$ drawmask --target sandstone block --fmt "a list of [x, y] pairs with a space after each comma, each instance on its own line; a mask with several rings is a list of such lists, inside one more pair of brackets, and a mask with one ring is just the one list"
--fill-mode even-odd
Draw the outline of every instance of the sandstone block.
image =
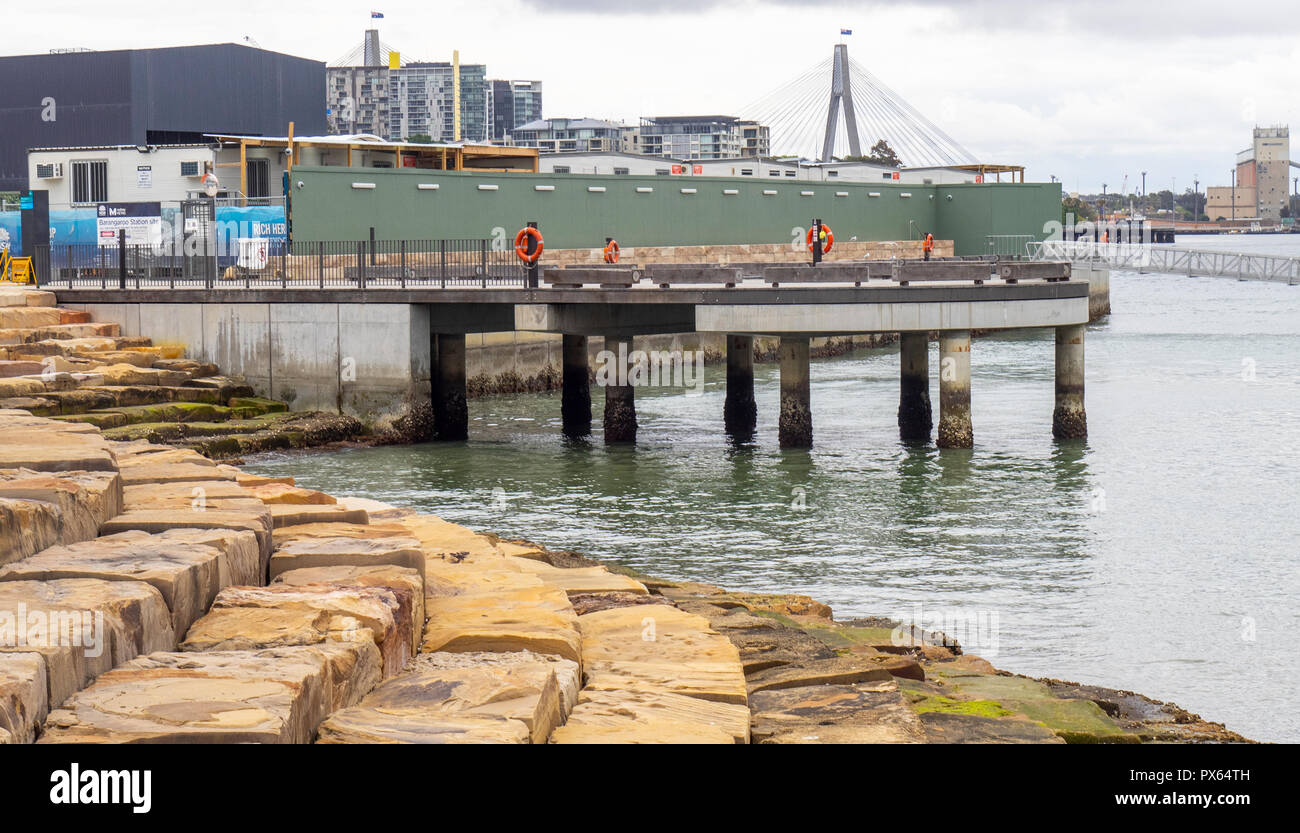
[[[260, 556], [259, 576], [265, 576], [266, 566], [269, 560], [271, 539], [269, 519], [263, 511], [178, 508], [176, 509], [138, 510], [123, 512], [101, 525], [100, 534], [107, 535], [134, 530], [152, 533], [160, 533], [175, 529], [250, 531], [258, 540]], [[265, 580], [259, 579], [256, 583], [261, 584]]]
[[391, 711], [357, 708], [341, 710], [320, 725], [318, 744], [530, 744], [531, 734], [528, 726], [521, 721], [502, 718], [475, 718], [431, 715], [426, 712], [405, 712], [394, 715]]
[[7, 307], [22, 307], [26, 306], [39, 307], [48, 307], [53, 308], [57, 302], [55, 293], [46, 290], [26, 289], [15, 287], [2, 287], [0, 291], [0, 306]]
[[270, 508], [275, 528], [304, 524], [327, 523], [343, 523], [368, 524], [368, 516], [365, 510], [359, 509], [350, 510], [336, 505], [311, 505], [271, 504]]
[[45, 657], [49, 700], [55, 705], [104, 671], [146, 652], [175, 649], [176, 640], [167, 606], [158, 590], [143, 582], [124, 582], [89, 579], [64, 579], [49, 581], [0, 581], [0, 652], [36, 652]]
[[322, 492], [279, 483], [268, 483], [250, 487], [251, 494], [263, 502], [269, 504], [310, 505], [333, 505], [337, 503], [336, 499], [329, 495]]
[[443, 597], [426, 597], [426, 612], [430, 620], [425, 630], [421, 651], [486, 652], [531, 651], [542, 654], [551, 654], [582, 663], [581, 641], [576, 618], [564, 592], [554, 588], [538, 587], [502, 593], [482, 593]]
[[124, 486], [158, 483], [198, 482], [225, 479], [211, 466], [192, 463], [147, 462], [128, 466], [123, 464], [121, 471]]
[[310, 743], [321, 721], [333, 711], [356, 704], [379, 680], [379, 654], [372, 642], [202, 653], [157, 653], [141, 657], [100, 677], [93, 685], [73, 697], [48, 717], [42, 743]]
[[[493, 735], [507, 742], [543, 743], [563, 718], [562, 701], [553, 663], [540, 661], [471, 665], [443, 665], [421, 658], [411, 669], [378, 685], [359, 705], [328, 719], [321, 729], [322, 742], [372, 742], [381, 738], [389, 742], [464, 742], [467, 728], [478, 730], [474, 739], [481, 743]], [[526, 727], [526, 737], [520, 740], [517, 731], [501, 724], [519, 723]]]
[[205, 612], [229, 579], [231, 571], [225, 563], [225, 554], [219, 549], [156, 535], [128, 532], [64, 546], [52, 547], [19, 562], [0, 568], [0, 581], [46, 581], [58, 579], [101, 579], [106, 581], [145, 582], [157, 589], [168, 606], [173, 633], [183, 636], [194, 621]]
[[431, 515], [414, 515], [395, 519], [390, 522], [402, 526], [407, 530], [407, 534], [417, 539], [430, 556], [453, 553], [465, 553], [467, 562], [473, 563], [485, 558], [500, 559], [501, 552], [491, 537], [473, 531], [467, 528]]
[[229, 480], [204, 480], [183, 482], [134, 484], [123, 489], [124, 510], [134, 510], [166, 507], [174, 507], [178, 500], [187, 503], [197, 500], [203, 503], [219, 500], [236, 500], [253, 501], [257, 500], [250, 491]]
[[425, 559], [415, 539], [400, 537], [380, 538], [304, 538], [285, 542], [277, 546], [270, 560], [270, 578], [274, 579], [284, 572], [305, 568], [340, 566], [369, 567], [379, 565], [389, 565], [414, 569], [423, 576]]
[[8, 732], [12, 743], [31, 743], [35, 741], [37, 733], [49, 710], [48, 674], [44, 657], [36, 652], [25, 653], [0, 653], [0, 732]]
[[0, 565], [6, 564], [26, 558], [58, 542], [63, 524], [61, 513], [55, 505], [38, 501], [13, 499], [0, 497]]
[[[14, 469], [23, 468], [45, 472], [98, 471], [116, 471], [118, 466], [111, 452], [103, 447], [97, 447], [88, 443], [62, 443], [55, 445], [51, 443], [74, 435], [68, 434], [56, 439], [51, 432], [42, 438], [45, 444], [10, 444], [6, 441], [0, 445], [0, 469]], [[4, 440], [14, 439], [12, 435]]]
[[371, 520], [385, 520], [390, 521], [400, 518], [415, 515], [414, 511], [408, 508], [395, 506], [368, 498], [350, 497], [336, 500], [337, 505], [348, 510], [364, 510]]
[[[37, 501], [56, 507], [58, 518], [58, 532], [55, 543], [67, 544], [88, 540], [96, 536], [99, 524], [103, 519], [96, 514], [97, 504], [102, 507], [102, 502], [94, 499], [86, 489], [72, 479], [31, 472], [31, 476], [20, 479], [9, 479], [0, 473], [0, 498]], [[0, 555], [0, 564], [5, 560]]]
[[822, 685], [766, 690], [751, 695], [750, 706], [753, 715], [752, 735], [754, 743], [924, 743], [924, 729], [918, 715], [907, 705], [893, 680], [840, 685]]
[[871, 657], [848, 655], [825, 659], [808, 660], [771, 668], [754, 673], [747, 679], [750, 695], [759, 691], [820, 685], [889, 681], [892, 676], [889, 670]]
[[[241, 617], [225, 612], [232, 609], [323, 612], [329, 615], [328, 632], [342, 634], [339, 638], [348, 639], [347, 633], [367, 630], [381, 652], [385, 677], [402, 671], [411, 655], [416, 625], [410, 618], [410, 607], [403, 607], [395, 592], [382, 587], [365, 587], [357, 585], [300, 585], [276, 584], [266, 587], [233, 587], [224, 589], [217, 597], [209, 614], [192, 629], [182, 645], [182, 650], [217, 650], [236, 647], [227, 643], [232, 639], [249, 640], [238, 647], [261, 645], [259, 632], [243, 627]], [[273, 639], [282, 639], [279, 629], [272, 634]]]
[[642, 689], [680, 694], [718, 702], [743, 704], [747, 702], [744, 677], [737, 649], [731, 642], [712, 629], [704, 618], [667, 605], [639, 605], [606, 609], [579, 617], [582, 634], [582, 660], [588, 688], [596, 690]]
[[710, 729], [724, 731], [734, 743], [747, 743], [750, 735], [750, 712], [746, 705], [716, 702], [678, 694], [633, 688], [615, 691], [584, 690], [566, 724], [567, 730], [557, 737], [557, 742], [577, 742], [593, 729], [593, 738], [603, 737], [606, 729], [621, 729], [628, 732], [645, 730], [648, 734], [659, 729], [669, 740], [684, 726], [690, 726], [690, 737], [711, 735]]
[[722, 729], [698, 722], [676, 721], [666, 718], [652, 720], [630, 720], [607, 724], [587, 722], [579, 719], [559, 728], [553, 733], [552, 742], [558, 744], [666, 744], [713, 745], [734, 744], [735, 740], [730, 734]]
[[559, 587], [570, 593], [625, 592], [644, 595], [649, 593], [643, 584], [629, 577], [613, 573], [603, 567], [558, 568], [544, 562], [531, 559], [511, 556], [507, 560], [522, 571], [534, 574], [550, 585]]
[[388, 565], [353, 566], [340, 565], [335, 566], [295, 569], [278, 574], [273, 583], [291, 586], [324, 585], [375, 587], [388, 589], [395, 595], [402, 609], [398, 619], [413, 622], [411, 650], [412, 655], [417, 652], [426, 620], [425, 609], [424, 584], [418, 570]]
[[390, 523], [374, 523], [366, 524], [321, 522], [277, 528], [273, 532], [275, 547], [278, 548], [289, 541], [302, 540], [342, 538], [367, 539], [400, 537], [411, 538], [409, 531], [403, 526]]

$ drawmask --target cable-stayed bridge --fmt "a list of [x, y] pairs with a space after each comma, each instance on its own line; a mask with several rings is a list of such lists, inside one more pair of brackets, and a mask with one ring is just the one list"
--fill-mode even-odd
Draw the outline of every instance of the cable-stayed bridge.
[[979, 164], [973, 155], [849, 56], [845, 44], [837, 44], [831, 57], [817, 64], [786, 84], [748, 105], [740, 113], [770, 127], [772, 154], [828, 161], [836, 157], [866, 155], [875, 142], [884, 138], [906, 167], [946, 167]]

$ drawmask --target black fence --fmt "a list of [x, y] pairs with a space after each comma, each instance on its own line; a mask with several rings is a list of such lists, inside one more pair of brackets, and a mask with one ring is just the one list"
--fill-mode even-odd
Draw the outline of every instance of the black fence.
[[502, 248], [485, 239], [327, 241], [293, 242], [258, 239], [234, 241], [227, 252], [215, 255], [186, 251], [186, 246], [55, 244], [39, 247], [33, 264], [38, 284], [52, 288], [155, 288], [202, 289], [243, 288], [335, 288], [526, 287], [529, 272], [510, 247]]

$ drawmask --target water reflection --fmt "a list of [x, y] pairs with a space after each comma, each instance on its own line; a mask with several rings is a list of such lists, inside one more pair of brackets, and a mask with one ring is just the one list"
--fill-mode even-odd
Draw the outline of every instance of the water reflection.
[[[261, 474], [295, 476], [306, 486], [419, 507], [460, 523], [586, 553], [659, 575], [749, 589], [806, 592], [832, 605], [839, 617], [905, 612], [911, 602], [998, 610], [1002, 624], [1000, 666], [1022, 673], [1088, 680], [1169, 699], [1260, 739], [1300, 739], [1300, 717], [1275, 679], [1300, 675], [1300, 665], [1282, 637], [1300, 630], [1294, 550], [1300, 531], [1294, 460], [1277, 450], [1300, 448], [1300, 402], [1283, 357], [1300, 355], [1300, 294], [1283, 286], [1178, 280], [1169, 276], [1111, 277], [1115, 314], [1106, 326], [1089, 329], [1088, 386], [1091, 438], [1086, 442], [1053, 442], [1050, 336], [1003, 334], [977, 342], [973, 394], [975, 450], [944, 450], [897, 440], [897, 351], [867, 351], [813, 366], [814, 449], [782, 450], [777, 447], [778, 375], [772, 364], [756, 367], [757, 433], [743, 440], [722, 432], [723, 388], [710, 384], [698, 398], [672, 394], [638, 397], [642, 441], [634, 447], [605, 447], [599, 432], [581, 441], [561, 437], [556, 396], [528, 395], [472, 401], [472, 442], [266, 458], [248, 467]], [[1242, 615], [1258, 619], [1258, 642], [1244, 647], [1236, 628]], [[1258, 358], [1258, 381], [1248, 387], [1239, 379], [1242, 356]], [[1168, 672], [1190, 657], [1202, 659], [1194, 673]], [[494, 509], [497, 487], [507, 493], [507, 510]]]

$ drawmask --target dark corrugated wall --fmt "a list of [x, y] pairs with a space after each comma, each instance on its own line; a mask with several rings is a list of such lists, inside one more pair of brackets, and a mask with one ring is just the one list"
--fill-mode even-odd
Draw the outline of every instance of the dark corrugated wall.
[[[224, 132], [283, 136], [292, 120], [298, 135], [325, 134], [325, 68], [322, 62], [231, 44], [155, 49], [0, 57], [0, 191], [27, 188], [27, 149], [34, 147], [62, 147], [147, 143], [149, 132], [193, 134]], [[42, 120], [43, 98], [55, 99], [55, 121]]]

